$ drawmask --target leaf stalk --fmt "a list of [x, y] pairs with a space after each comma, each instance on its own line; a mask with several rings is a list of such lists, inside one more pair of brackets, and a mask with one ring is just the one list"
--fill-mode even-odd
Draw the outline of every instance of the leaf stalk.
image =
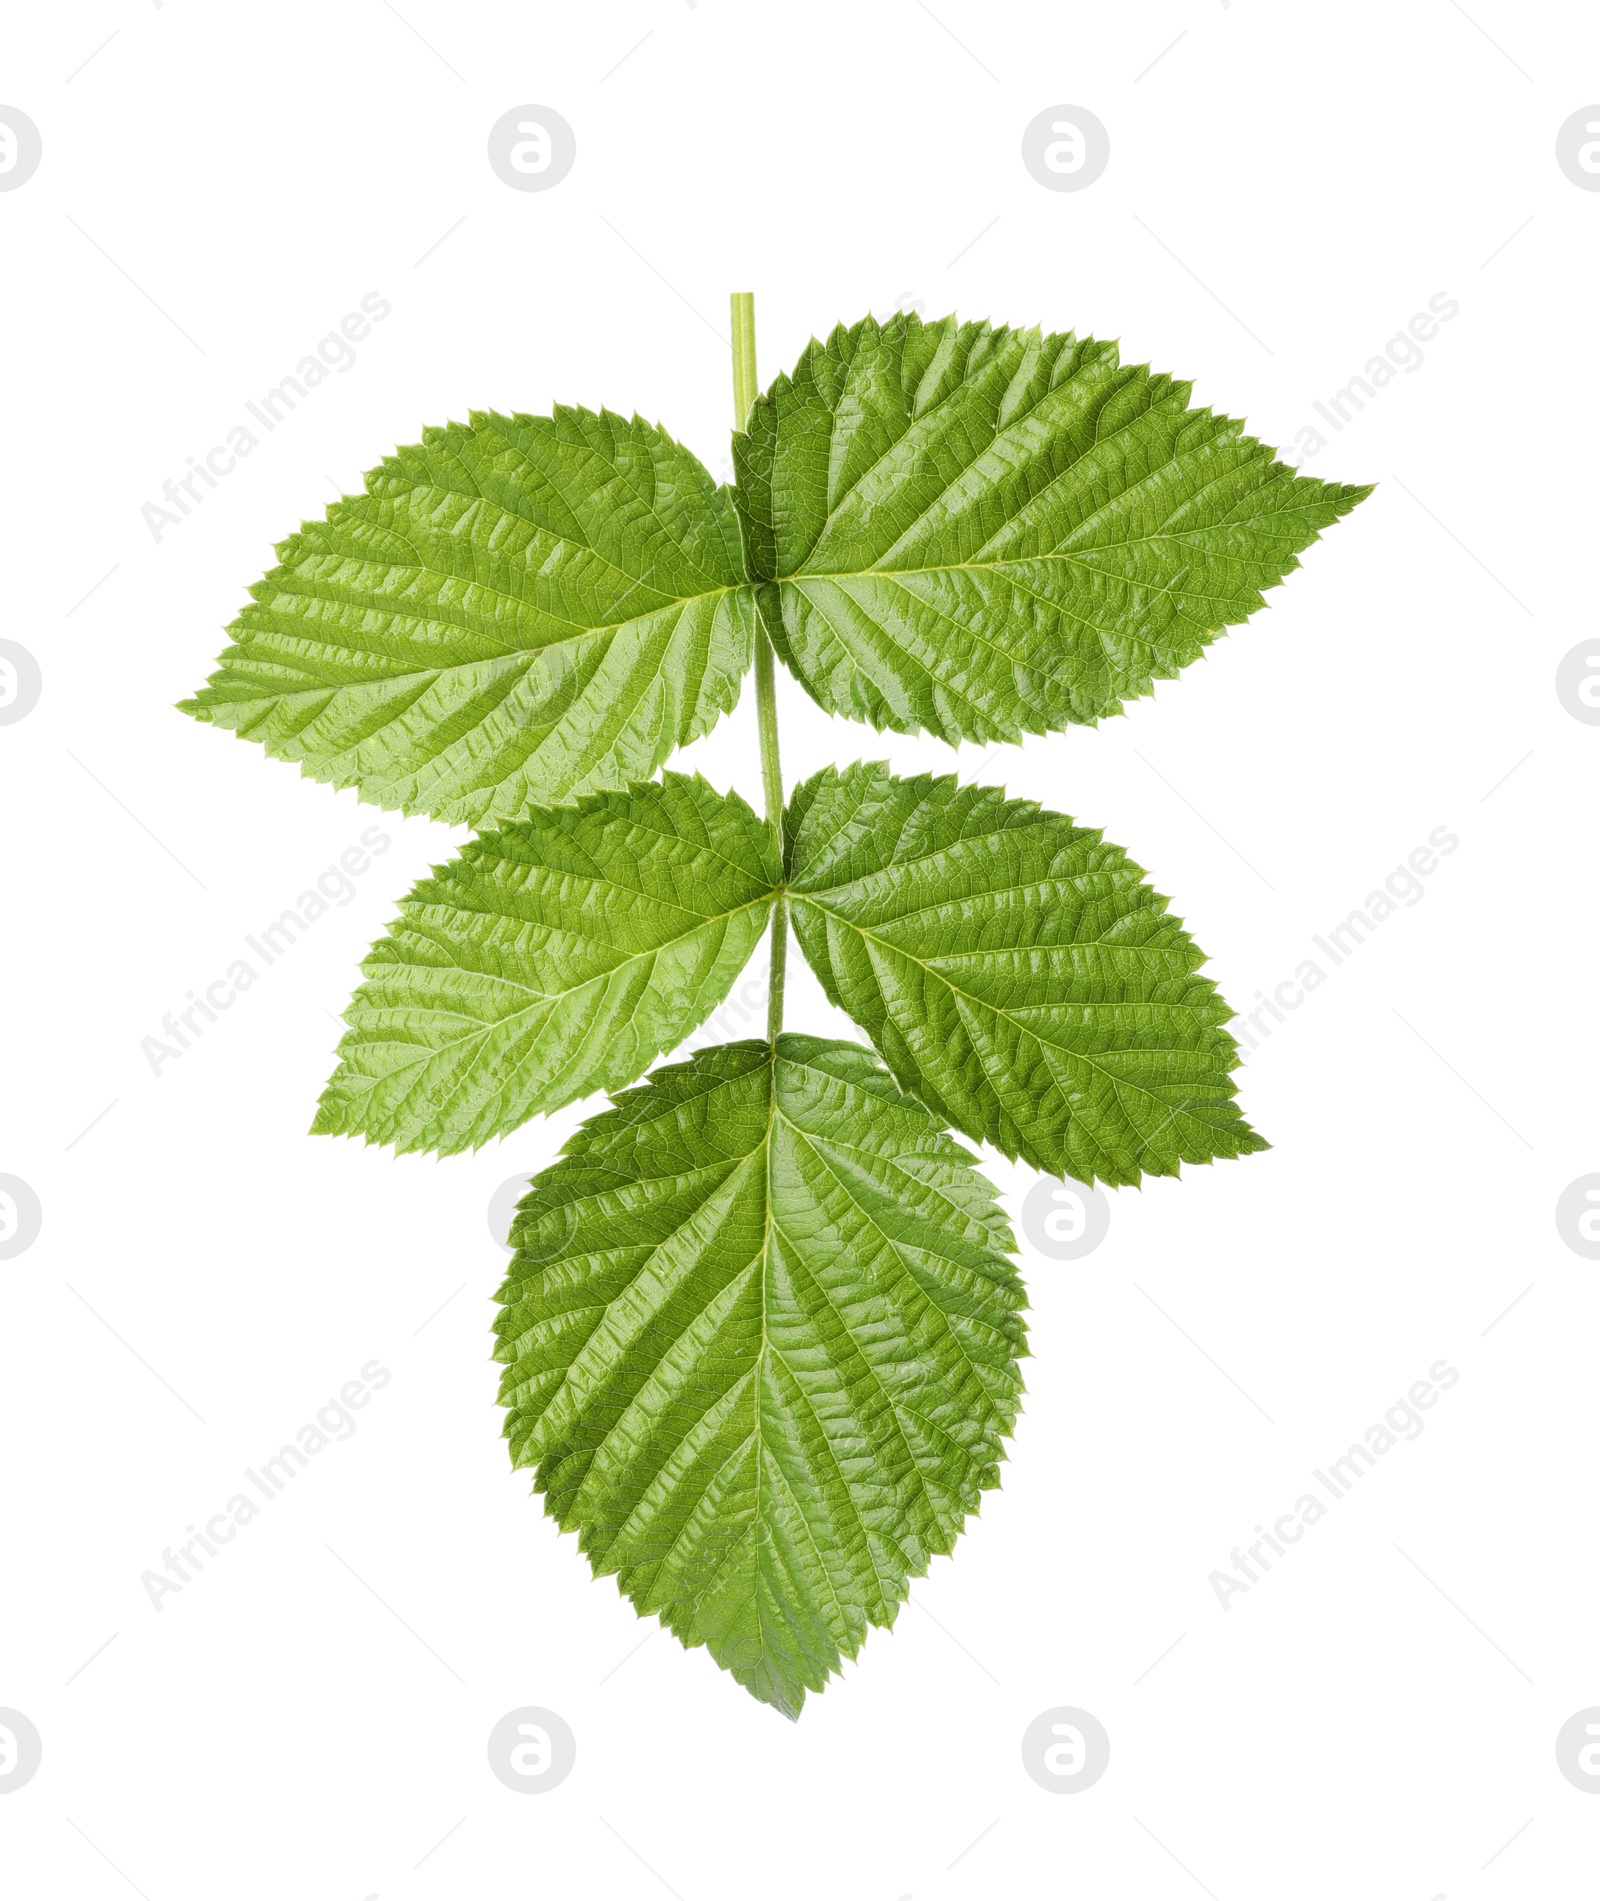
[[[754, 661], [757, 716], [766, 818], [782, 837], [783, 799], [775, 690], [774, 653], [757, 608]], [[742, 434], [758, 392], [753, 292], [733, 292], [730, 297], [735, 427]], [[786, 898], [780, 892], [772, 913], [767, 1039], [774, 1047], [781, 1031], [787, 944]]]

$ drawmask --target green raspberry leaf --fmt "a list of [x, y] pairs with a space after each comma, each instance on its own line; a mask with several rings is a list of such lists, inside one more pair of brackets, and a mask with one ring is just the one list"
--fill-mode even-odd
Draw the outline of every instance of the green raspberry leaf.
[[361, 966], [367, 980], [351, 999], [338, 1067], [321, 1100], [313, 1132], [363, 1135], [369, 1142], [449, 1153], [476, 1146], [598, 1089], [624, 1086], [697, 1027], [725, 996], [766, 928], [781, 867], [775, 832], [737, 795], [721, 796], [702, 779], [667, 773], [663, 782], [590, 797], [574, 807], [542, 811], [473, 840], [408, 894], [397, 921]]
[[341, 500], [278, 547], [279, 564], [256, 586], [208, 685], [181, 709], [258, 742], [311, 775], [383, 806], [473, 825], [649, 777], [674, 748], [702, 734], [734, 704], [753, 653], [754, 614], [731, 497], [687, 450], [641, 419], [559, 407], [551, 417], [474, 413], [469, 422], [429, 430], [365, 477], [365, 495]]
[[879, 763], [823, 771], [796, 789], [786, 817], [786, 864], [795, 934], [830, 998], [862, 1024], [901, 1083], [955, 1128], [1049, 1173], [1119, 1184], [1266, 1147], [1232, 1102], [1237, 1045], [1224, 1026], [1233, 1013], [1209, 980], [1196, 974], [1205, 957], [1121, 849], [1063, 816], [948, 777], [900, 780]]
[[899, 314], [884, 326], [869, 318], [808, 347], [798, 366], [755, 402], [746, 434], [735, 438], [738, 506], [763, 619], [784, 661], [824, 709], [902, 732], [924, 729], [946, 740], [1008, 741], [1106, 717], [1193, 661], [1224, 628], [1244, 621], [1298, 564], [1296, 556], [1370, 491], [1295, 474], [1232, 419], [1189, 406], [1190, 385], [1120, 361], [1115, 343]]
[[581, 1129], [521, 1203], [496, 1331], [513, 1464], [533, 1467], [549, 1513], [579, 1540], [597, 1575], [613, 1574], [642, 1615], [657, 1614], [687, 1647], [701, 1644], [755, 1696], [793, 1717], [876, 1625], [887, 1626], [931, 1555], [948, 1551], [997, 1471], [1019, 1405], [1024, 1295], [1010, 1261], [1011, 1232], [970, 1156], [858, 1046], [787, 1034], [777, 1042], [724, 1045], [657, 1072]]

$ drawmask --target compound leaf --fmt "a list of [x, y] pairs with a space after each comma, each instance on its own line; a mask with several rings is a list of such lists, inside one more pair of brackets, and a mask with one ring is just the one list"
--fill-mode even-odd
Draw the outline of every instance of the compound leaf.
[[782, 657], [823, 708], [899, 731], [927, 730], [946, 740], [1008, 741], [1106, 717], [1195, 659], [1220, 631], [1249, 617], [1316, 536], [1370, 491], [1295, 474], [1233, 419], [1189, 407], [1190, 385], [1120, 361], [1115, 343], [902, 314], [881, 326], [871, 318], [810, 344], [796, 369], [760, 397], [734, 446], [740, 514], [763, 619]]
[[895, 778], [881, 763], [820, 772], [796, 790], [786, 817], [786, 866], [795, 934], [829, 996], [866, 1029], [897, 1078], [954, 1127], [1046, 1172], [1117, 1184], [1267, 1147], [1232, 1102], [1237, 1045], [1224, 1026], [1233, 1013], [1209, 980], [1196, 974], [1205, 957], [1123, 851], [1063, 816], [948, 777]]
[[613, 1574], [641, 1614], [656, 1614], [689, 1646], [701, 1644], [754, 1695], [792, 1716], [876, 1625], [888, 1625], [932, 1554], [948, 1551], [996, 1472], [1019, 1403], [1024, 1295], [1010, 1262], [1011, 1232], [970, 1156], [858, 1046], [787, 1034], [777, 1042], [725, 1044], [658, 1071], [581, 1129], [521, 1202], [496, 1330], [513, 1463], [533, 1467], [549, 1512], [578, 1538], [597, 1575]]
[[674, 748], [705, 732], [734, 702], [752, 657], [754, 618], [732, 501], [689, 452], [643, 420], [559, 407], [550, 418], [475, 412], [469, 422], [429, 430], [365, 477], [366, 494], [341, 500], [278, 547], [279, 563], [255, 586], [211, 681], [182, 710], [262, 743], [270, 754], [377, 804], [473, 825], [649, 777]]
[[313, 1130], [447, 1153], [478, 1145], [595, 1090], [629, 1083], [703, 1021], [726, 994], [764, 931], [781, 871], [778, 840], [741, 797], [719, 794], [703, 780], [668, 773], [663, 782], [591, 797], [570, 808], [539, 811], [476, 839], [411, 891], [388, 935], [374, 945], [347, 1013], [339, 1066], [322, 1099]]

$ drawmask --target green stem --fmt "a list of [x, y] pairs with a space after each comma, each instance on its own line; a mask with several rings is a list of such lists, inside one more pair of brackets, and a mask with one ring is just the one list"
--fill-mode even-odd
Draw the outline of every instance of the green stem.
[[[783, 797], [779, 752], [773, 651], [757, 607], [754, 662], [757, 715], [766, 817], [782, 837]], [[736, 430], [743, 432], [758, 391], [753, 293], [739, 291], [731, 294], [732, 356]], [[781, 1030], [787, 943], [786, 900], [780, 893], [772, 914], [768, 1023], [768, 1039], [774, 1046]]]
[[[758, 721], [767, 819], [782, 837], [783, 800], [779, 762], [773, 650], [765, 632], [758, 624], [756, 635], [755, 668]], [[768, 1040], [775, 1045], [782, 1027], [787, 940], [787, 902], [785, 894], [779, 893], [772, 912], [768, 1023]]]
[[753, 293], [731, 293], [732, 357], [736, 431], [742, 432], [746, 429], [749, 412], [758, 394]]

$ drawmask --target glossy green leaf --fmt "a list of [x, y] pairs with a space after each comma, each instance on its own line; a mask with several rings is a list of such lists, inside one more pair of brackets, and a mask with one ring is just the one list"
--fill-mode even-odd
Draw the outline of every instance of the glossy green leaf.
[[899, 314], [884, 326], [869, 318], [808, 347], [796, 369], [760, 397], [735, 448], [740, 513], [763, 618], [782, 657], [824, 709], [900, 731], [927, 730], [946, 740], [1007, 741], [1105, 717], [1195, 659], [1224, 628], [1244, 621], [1297, 563], [1296, 555], [1370, 491], [1295, 474], [1232, 419], [1189, 406], [1190, 385], [1120, 361], [1115, 343]]
[[1237, 1045], [1224, 1026], [1233, 1013], [1209, 980], [1197, 974], [1205, 958], [1123, 850], [1067, 818], [950, 777], [902, 780], [873, 764], [825, 770], [796, 789], [786, 820], [786, 866], [795, 934], [830, 998], [862, 1024], [899, 1080], [957, 1129], [1050, 1173], [1121, 1184], [1266, 1147], [1232, 1102]]
[[541, 812], [473, 840], [408, 894], [398, 919], [362, 965], [366, 979], [348, 1007], [339, 1065], [320, 1104], [314, 1130], [450, 1153], [510, 1132], [534, 1114], [637, 1079], [653, 1059], [693, 1031], [723, 999], [766, 927], [781, 866], [775, 832], [737, 795], [722, 796], [701, 779], [668, 774], [663, 781]]
[[182, 709], [263, 744], [269, 753], [377, 804], [473, 825], [649, 777], [673, 749], [703, 733], [734, 703], [752, 657], [753, 613], [732, 502], [688, 451], [642, 420], [559, 407], [551, 418], [475, 413], [469, 422], [426, 431], [421, 445], [401, 449], [365, 478], [366, 494], [341, 500], [278, 547], [279, 562], [257, 586], [208, 685]]
[[562, 1529], [575, 1530], [596, 1574], [614, 1574], [641, 1614], [655, 1613], [689, 1646], [701, 1644], [754, 1695], [792, 1716], [876, 1625], [888, 1625], [931, 1554], [948, 1551], [996, 1471], [1019, 1404], [1023, 1293], [1009, 1261], [1010, 1230], [970, 1156], [858, 1046], [789, 1035], [778, 1042], [723, 1045], [661, 1070], [579, 1131], [521, 1204], [496, 1332], [513, 1462], [529, 1467]]

